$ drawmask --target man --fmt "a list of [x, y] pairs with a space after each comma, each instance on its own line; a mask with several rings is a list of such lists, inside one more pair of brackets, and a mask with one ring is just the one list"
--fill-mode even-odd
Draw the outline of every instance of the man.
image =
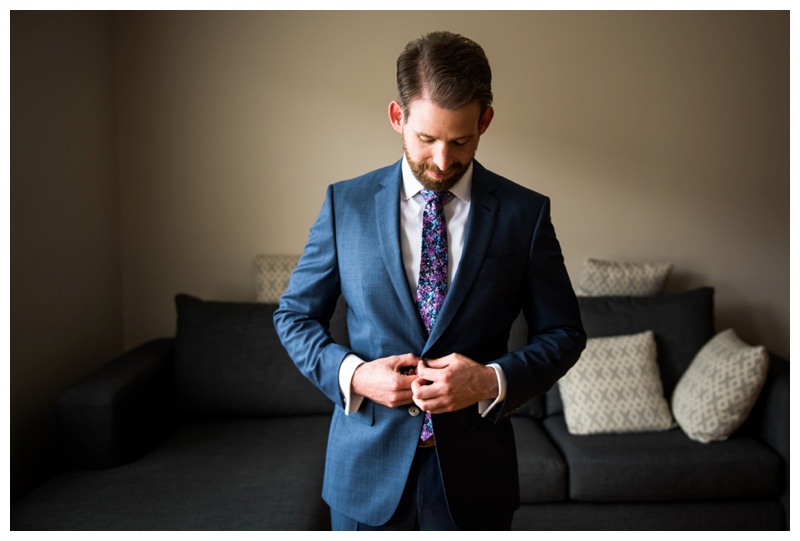
[[[508, 415], [524, 402], [550, 388], [576, 361], [586, 343], [577, 304], [550, 219], [548, 199], [484, 169], [474, 158], [478, 143], [493, 119], [490, 66], [481, 47], [465, 37], [438, 31], [410, 43], [397, 60], [398, 99], [389, 105], [390, 124], [403, 138], [404, 158], [393, 165], [329, 187], [326, 200], [275, 316], [276, 329], [297, 367], [335, 403], [327, 451], [323, 496], [330, 506], [333, 529], [509, 529], [519, 500], [516, 448]], [[350, 348], [332, 341], [327, 326], [340, 294], [346, 300]], [[528, 344], [516, 351], [507, 352], [509, 329], [522, 309], [529, 326]]]

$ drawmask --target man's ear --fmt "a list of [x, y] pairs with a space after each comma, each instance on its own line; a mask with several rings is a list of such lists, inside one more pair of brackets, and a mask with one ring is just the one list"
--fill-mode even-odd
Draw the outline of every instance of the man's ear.
[[494, 111], [492, 106], [488, 106], [486, 110], [481, 118], [479, 122], [479, 134], [482, 135], [486, 131], [492, 120], [494, 116]]
[[401, 134], [403, 133], [404, 116], [402, 106], [396, 101], [392, 101], [389, 105], [388, 111], [391, 124], [395, 131]]

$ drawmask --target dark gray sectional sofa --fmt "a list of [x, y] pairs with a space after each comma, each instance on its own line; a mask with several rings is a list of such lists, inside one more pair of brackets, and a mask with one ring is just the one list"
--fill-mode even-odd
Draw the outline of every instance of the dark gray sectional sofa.
[[[11, 530], [322, 530], [330, 527], [327, 507], [320, 496], [331, 403], [298, 373], [278, 341], [272, 325], [273, 304], [208, 302], [184, 295], [177, 296], [178, 324], [176, 338], [155, 340], [130, 351], [64, 393], [58, 402], [64, 470], [11, 507]], [[514, 518], [515, 530], [708, 529], [720, 530], [788, 529], [789, 489], [789, 362], [772, 356], [767, 381], [746, 423], [727, 441], [704, 444], [689, 440], [678, 427], [664, 432], [575, 436], [567, 430], [558, 387], [525, 405], [513, 419], [518, 448], [522, 506]], [[589, 337], [612, 336], [652, 330], [656, 337], [660, 372], [667, 398], [696, 353], [713, 336], [713, 289], [703, 288], [683, 293], [650, 297], [580, 297], [583, 321]], [[347, 342], [342, 308], [331, 325], [332, 335]], [[521, 318], [508, 339], [512, 348], [525, 336]]]

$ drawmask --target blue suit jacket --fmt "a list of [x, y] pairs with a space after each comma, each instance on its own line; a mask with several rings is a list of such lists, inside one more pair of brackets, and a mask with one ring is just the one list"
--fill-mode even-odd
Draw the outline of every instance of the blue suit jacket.
[[[329, 187], [327, 197], [274, 319], [283, 344], [300, 370], [335, 403], [327, 451], [323, 496], [332, 508], [365, 524], [381, 525], [391, 517], [401, 497], [415, 452], [423, 417], [410, 415], [408, 407], [388, 408], [365, 399], [358, 412], [346, 417], [338, 381], [339, 367], [346, 354], [353, 353], [366, 360], [408, 353], [435, 359], [455, 352], [485, 364], [493, 361], [501, 366], [508, 381], [505, 401], [483, 419], [474, 406], [456, 412], [433, 416], [436, 446], [448, 503], [455, 522], [463, 529], [481, 529], [485, 516], [508, 515], [520, 505], [515, 442], [507, 415], [524, 402], [550, 388], [577, 360], [586, 342], [577, 304], [550, 219], [549, 199], [488, 171], [475, 161], [471, 203], [462, 258], [434, 328], [427, 336], [406, 277], [401, 255], [399, 205], [401, 186], [401, 161], [393, 165]], [[350, 348], [332, 341], [327, 326], [340, 294], [346, 300]], [[528, 344], [517, 351], [507, 352], [509, 329], [522, 308], [529, 326]]]

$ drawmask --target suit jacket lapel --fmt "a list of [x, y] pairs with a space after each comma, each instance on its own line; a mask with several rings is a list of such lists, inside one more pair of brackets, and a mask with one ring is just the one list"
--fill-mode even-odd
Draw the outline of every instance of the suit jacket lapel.
[[464, 300], [474, 281], [480, 268], [489, 245], [497, 218], [497, 199], [493, 193], [496, 188], [489, 178], [489, 172], [475, 160], [474, 165], [470, 212], [466, 227], [462, 257], [455, 277], [446, 297], [436, 323], [426, 344], [426, 350], [439, 338], [448, 326]]
[[393, 287], [399, 299], [407, 318], [416, 323], [415, 327], [423, 343], [427, 338], [427, 334], [415, 303], [414, 297], [409, 287], [402, 258], [400, 231], [401, 226], [399, 213], [400, 203], [400, 190], [402, 179], [400, 160], [392, 170], [392, 172], [381, 180], [381, 189], [375, 194], [375, 213], [379, 247], [385, 267]]

